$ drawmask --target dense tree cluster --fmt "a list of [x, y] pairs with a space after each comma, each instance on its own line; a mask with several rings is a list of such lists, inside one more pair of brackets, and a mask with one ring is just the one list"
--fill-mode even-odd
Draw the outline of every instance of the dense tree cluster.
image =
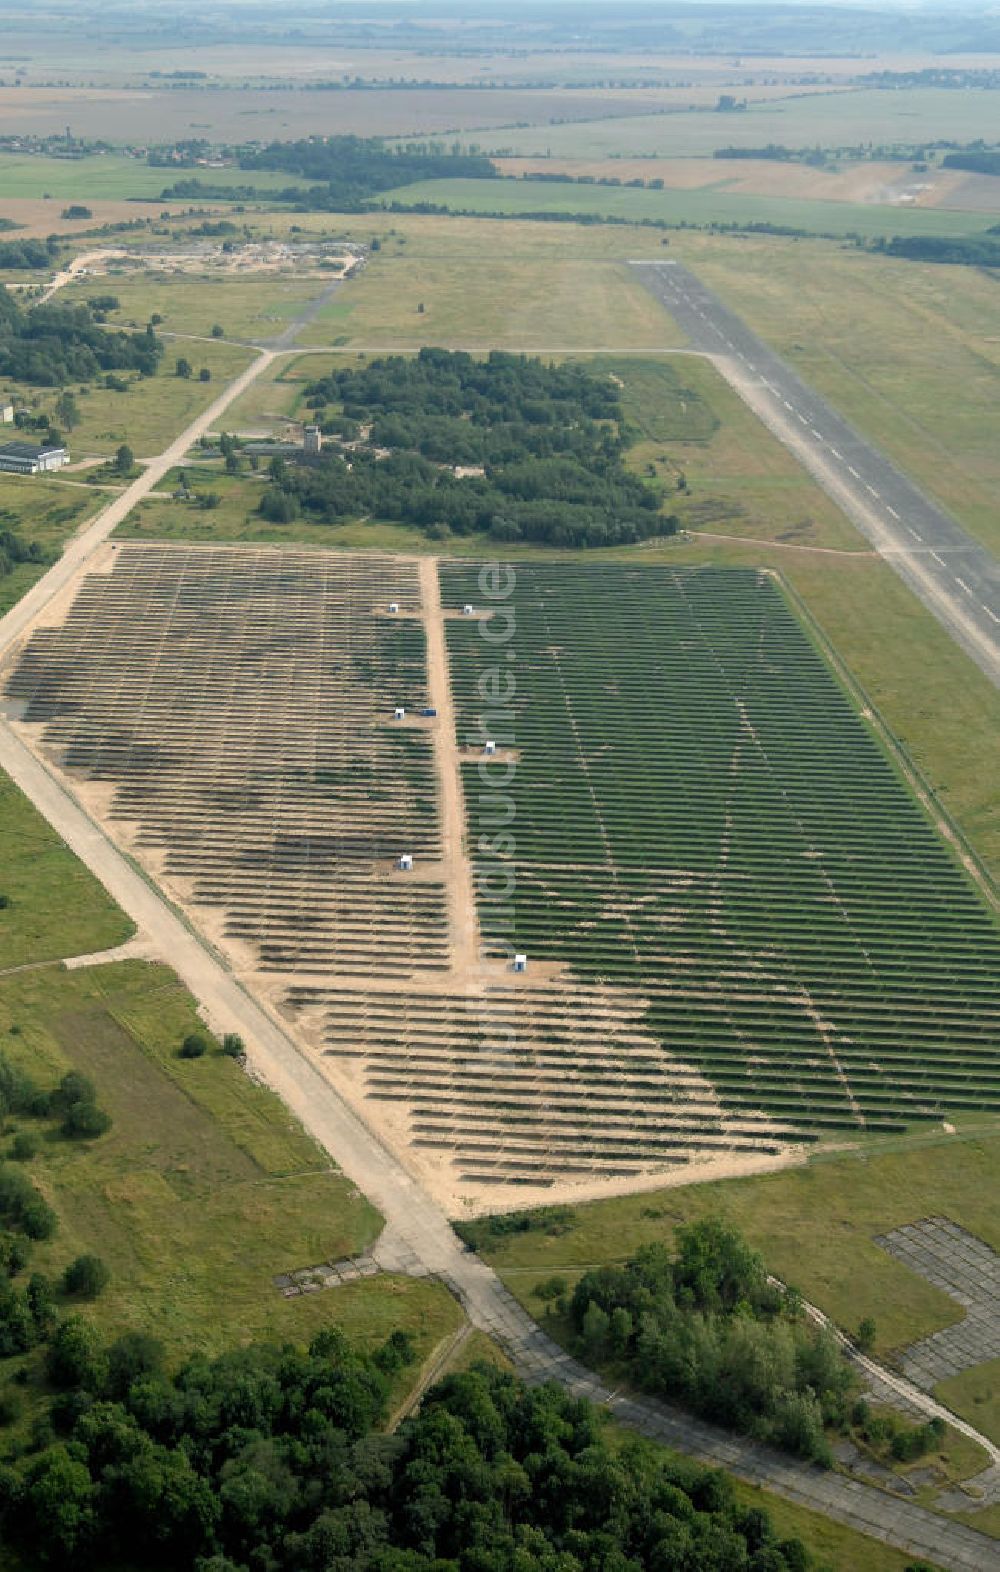
[[342, 453], [327, 452], [320, 464], [294, 469], [278, 464], [260, 506], [263, 516], [285, 523], [299, 512], [330, 522], [366, 515], [411, 524], [432, 534], [485, 532], [502, 541], [533, 540], [560, 546], [593, 546], [628, 543], [674, 530], [676, 522], [660, 515], [660, 495], [623, 467], [629, 438], [616, 385], [576, 364], [548, 365], [537, 359], [495, 352], [482, 361], [464, 353], [424, 348], [417, 357], [391, 356], [315, 381], [306, 388], [306, 400], [327, 432], [356, 438]]
[[59, 249], [58, 237], [51, 236], [45, 241], [30, 239], [0, 243], [0, 268], [15, 270], [41, 270], [51, 268]]
[[892, 257], [935, 263], [993, 268], [1000, 268], [1000, 231], [993, 229], [977, 235], [955, 236], [896, 236], [880, 244], [877, 249]]
[[983, 147], [966, 149], [948, 153], [942, 160], [942, 167], [995, 176], [1000, 175], [1000, 147], [987, 148]]
[[497, 174], [492, 161], [484, 155], [466, 153], [462, 148], [386, 146], [381, 140], [346, 135], [272, 143], [265, 148], [245, 152], [240, 159], [241, 168], [285, 171], [326, 186], [327, 207], [344, 211], [361, 204], [366, 198], [398, 186], [429, 179], [462, 177], [491, 178]]
[[17, 566], [23, 563], [43, 564], [48, 560], [45, 551], [39, 543], [34, 541], [28, 542], [9, 528], [3, 527], [0, 531], [0, 578], [7, 576]]
[[50, 1347], [49, 1376], [60, 1392], [35, 1430], [35, 1444], [0, 1471], [2, 1538], [39, 1566], [113, 1569], [133, 1565], [140, 1545], [143, 1567], [185, 1572], [413, 1572], [425, 1566], [439, 1572], [639, 1572], [648, 1567], [710, 1567], [717, 1572], [803, 1572], [811, 1563], [799, 1540], [779, 1541], [765, 1513], [740, 1507], [725, 1476], [633, 1446], [612, 1452], [603, 1439], [596, 1411], [552, 1385], [528, 1390], [506, 1373], [484, 1367], [451, 1378], [427, 1395], [419, 1413], [394, 1437], [376, 1433], [386, 1409], [388, 1372], [411, 1354], [398, 1332], [372, 1358], [354, 1353], [336, 1331], [321, 1332], [307, 1351], [258, 1345], [212, 1360], [196, 1355], [172, 1380], [164, 1374], [162, 1352], [153, 1340], [133, 1333], [103, 1351], [85, 1322], [65, 1321]]
[[9, 291], [0, 291], [0, 376], [40, 386], [59, 386], [68, 382], [94, 381], [102, 371], [136, 370], [145, 375], [154, 375], [163, 347], [150, 328], [144, 332], [108, 331], [100, 326], [90, 306], [46, 304], [23, 310]]
[[662, 1243], [645, 1246], [623, 1267], [604, 1267], [586, 1273], [578, 1283], [567, 1308], [587, 1357], [620, 1360], [643, 1389], [680, 1402], [704, 1416], [816, 1461], [830, 1461], [824, 1427], [847, 1425], [856, 1380], [832, 1337], [803, 1320], [794, 1296], [769, 1283], [763, 1261], [735, 1231], [712, 1219], [677, 1229], [675, 1256]]

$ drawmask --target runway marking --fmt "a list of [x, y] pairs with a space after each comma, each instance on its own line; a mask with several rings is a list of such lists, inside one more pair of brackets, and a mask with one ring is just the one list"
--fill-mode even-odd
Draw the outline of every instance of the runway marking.
[[848, 469], [850, 474], [855, 478], [860, 480], [860, 475], [858, 471], [852, 466], [848, 464]]
[[830, 447], [831, 454], [838, 460], [843, 461], [843, 454], [831, 444]]
[[984, 610], [994, 623], [1000, 624], [1000, 617], [989, 607], [984, 604], [986, 603], [981, 603], [983, 611]]
[[784, 399], [782, 401], [785, 407], [790, 411], [794, 413], [794, 406], [790, 402]]
[[915, 529], [908, 525], [906, 527], [908, 531], [916, 540], [921, 541], [922, 538]]
[[812, 434], [818, 441], [823, 442], [824, 440], [820, 432], [814, 427], [810, 425], [810, 430]]
[[866, 483], [866, 488], [873, 497], [878, 498], [879, 494], [877, 490], [872, 486], [868, 483]]
[[801, 412], [796, 411], [796, 417], [803, 425], [808, 425], [808, 422], [805, 416], [801, 414]]
[[957, 584], [967, 593], [971, 595], [974, 593], [968, 584], [960, 577], [956, 575], [955, 578]]
[[938, 553], [931, 549], [930, 555], [937, 563], [943, 567], [947, 566], [946, 565], [943, 559]]
[[889, 514], [895, 519], [899, 520], [900, 516], [898, 513], [890, 504], [886, 503], [886, 508]]

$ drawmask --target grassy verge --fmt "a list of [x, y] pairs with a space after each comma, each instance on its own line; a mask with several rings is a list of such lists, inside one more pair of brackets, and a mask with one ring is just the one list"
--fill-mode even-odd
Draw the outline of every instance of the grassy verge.
[[[209, 338], [213, 325], [220, 325], [231, 339], [274, 337], [332, 282], [329, 275], [299, 276], [286, 273], [231, 277], [221, 270], [200, 275], [149, 272], [116, 274], [112, 272], [96, 286], [93, 279], [67, 286], [58, 298], [64, 303], [85, 299], [97, 292], [114, 294], [120, 301], [120, 309], [109, 314], [109, 321], [120, 326], [144, 327], [154, 313], [161, 316], [160, 332]], [[177, 353], [187, 353], [195, 364], [204, 364], [203, 354], [212, 345], [177, 346]]]
[[1000, 1443], [1000, 1360], [992, 1360], [979, 1365], [939, 1384], [935, 1390], [935, 1396], [995, 1442]]
[[0, 859], [0, 892], [10, 903], [0, 911], [0, 970], [104, 949], [122, 943], [134, 932], [133, 925], [108, 897], [102, 887], [74, 856], [6, 775], [0, 774], [0, 820], [3, 824], [3, 850]]
[[[0, 473], [0, 530], [10, 529], [25, 543], [36, 542], [48, 557], [59, 553], [68, 539], [108, 500], [104, 494], [90, 492], [86, 488], [42, 476], [25, 477]], [[10, 608], [46, 570], [46, 562], [16, 564], [10, 573], [0, 575], [0, 615]]]

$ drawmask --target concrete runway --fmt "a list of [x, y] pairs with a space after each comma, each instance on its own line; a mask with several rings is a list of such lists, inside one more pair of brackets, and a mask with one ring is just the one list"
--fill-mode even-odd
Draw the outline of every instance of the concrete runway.
[[1000, 685], [1000, 566], [991, 554], [927, 497], [754, 334], [694, 273], [676, 261], [636, 261], [631, 264], [645, 284], [690, 338], [694, 348], [709, 356], [741, 397], [796, 456], [995, 684]]

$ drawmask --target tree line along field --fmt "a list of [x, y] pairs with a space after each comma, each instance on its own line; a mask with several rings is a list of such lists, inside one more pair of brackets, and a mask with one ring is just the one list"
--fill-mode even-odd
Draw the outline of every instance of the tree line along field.
[[[506, 745], [517, 747], [515, 944], [531, 957], [570, 965], [581, 978], [635, 989], [648, 998], [646, 1023], [668, 1054], [704, 1074], [726, 1110], [783, 1119], [809, 1140], [839, 1133], [901, 1132], [908, 1124], [998, 1105], [996, 982], [1000, 940], [993, 914], [944, 846], [772, 581], [762, 573], [517, 565], [518, 693]], [[476, 685], [490, 654], [474, 626], [460, 619], [447, 624], [461, 731], [475, 734], [481, 706]], [[453, 607], [475, 597], [475, 570], [454, 564], [441, 569], [445, 602]], [[489, 825], [473, 806], [470, 835], [489, 834]], [[490, 908], [480, 906], [488, 941]], [[469, 768], [469, 801], [478, 801]]]

